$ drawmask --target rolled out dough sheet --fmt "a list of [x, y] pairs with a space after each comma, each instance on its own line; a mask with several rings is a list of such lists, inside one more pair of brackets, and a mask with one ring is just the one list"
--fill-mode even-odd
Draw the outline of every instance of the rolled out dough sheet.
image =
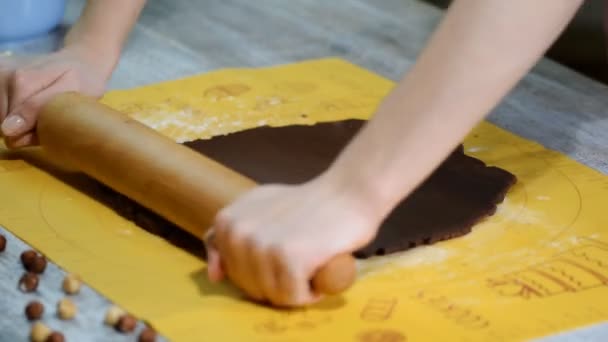
[[[153, 323], [163, 334], [175, 341], [380, 341], [450, 340], [457, 341], [522, 340], [607, 320], [608, 239], [605, 206], [608, 201], [608, 178], [565, 157], [484, 122], [464, 140], [465, 153], [517, 175], [518, 181], [493, 216], [478, 225], [471, 233], [459, 238], [389, 256], [371, 258], [359, 263], [360, 275], [356, 285], [344, 295], [299, 312], [275, 311], [243, 301], [238, 292], [227, 284], [213, 285], [204, 280], [204, 262], [140, 228], [86, 194], [82, 178], [60, 171], [35, 150], [13, 153], [0, 149], [0, 224], [40, 250], [69, 271], [79, 273], [89, 284], [121, 305]], [[393, 83], [341, 60], [325, 59], [269, 68], [225, 70], [154, 85], [110, 93], [102, 100], [180, 142], [225, 134], [263, 125], [276, 126], [368, 118]]]
[[[498, 203], [502, 202], [507, 191], [516, 181], [515, 177], [507, 171], [494, 167], [488, 167], [480, 160], [464, 155], [461, 145], [411, 196], [397, 206], [383, 223], [375, 239], [369, 244], [355, 253], [356, 257], [362, 258], [393, 253], [463, 235], [469, 232], [474, 224], [493, 214]], [[185, 143], [188, 147], [229, 167], [261, 184], [275, 183], [298, 184], [311, 180], [327, 169], [340, 152], [364, 125], [365, 120], [344, 120], [344, 121], [320, 123], [313, 125], [299, 125], [280, 127], [260, 127], [213, 138]], [[177, 227], [116, 192], [103, 191], [105, 202], [144, 229], [166, 238], [177, 245], [199, 254], [204, 247], [196, 238], [181, 232]]]

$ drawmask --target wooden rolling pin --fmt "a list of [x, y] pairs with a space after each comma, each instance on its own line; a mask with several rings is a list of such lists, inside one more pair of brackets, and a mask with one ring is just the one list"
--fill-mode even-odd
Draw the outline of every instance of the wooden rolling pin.
[[[42, 110], [38, 119], [37, 132], [42, 147], [48, 154], [61, 163], [81, 171], [157, 213], [202, 240], [218, 211], [233, 201], [240, 195], [256, 186], [255, 182], [232, 170], [181, 145], [125, 115], [99, 103], [94, 99], [75, 93], [65, 93], [54, 98]], [[350, 254], [337, 255], [315, 273], [311, 283], [316, 291], [330, 295], [342, 292], [354, 282], [356, 275], [355, 261]]]

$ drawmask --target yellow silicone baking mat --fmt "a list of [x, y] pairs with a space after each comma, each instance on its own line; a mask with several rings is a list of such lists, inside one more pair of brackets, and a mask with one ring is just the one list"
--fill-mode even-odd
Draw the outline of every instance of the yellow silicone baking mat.
[[[92, 286], [130, 311], [150, 321], [165, 335], [174, 341], [342, 341], [385, 342], [429, 340], [469, 341], [506, 340], [532, 338], [608, 319], [608, 245], [606, 205], [608, 201], [608, 178], [564, 156], [484, 122], [465, 139], [466, 153], [515, 173], [519, 180], [495, 216], [478, 225], [467, 236], [398, 254], [376, 258], [359, 263], [360, 275], [356, 285], [344, 295], [307, 309], [293, 312], [278, 311], [247, 303], [231, 285], [213, 285], [205, 280], [203, 262], [136, 227], [77, 189], [79, 176], [53, 172], [53, 160], [46, 160], [37, 149], [12, 153], [0, 148], [0, 223], [68, 270], [79, 273]], [[208, 137], [264, 125], [281, 125], [353, 118], [368, 118], [393, 83], [339, 59], [324, 59], [260, 69], [233, 69], [127, 90], [110, 92], [102, 101], [179, 141]]]

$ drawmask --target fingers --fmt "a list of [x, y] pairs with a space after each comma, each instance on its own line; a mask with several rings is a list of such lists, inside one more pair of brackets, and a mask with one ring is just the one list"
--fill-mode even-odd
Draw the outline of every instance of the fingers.
[[252, 239], [243, 238], [243, 250], [238, 255], [237, 263], [240, 267], [239, 272], [243, 278], [243, 282], [247, 282], [243, 286], [247, 287], [249, 296], [259, 302], [265, 302], [267, 298], [264, 293], [263, 289], [259, 280], [262, 275], [258, 272], [260, 261], [260, 252], [255, 243]]
[[[0, 122], [1, 124], [4, 120], [4, 119], [8, 113], [8, 109], [9, 105], [8, 100], [8, 89], [5, 84], [6, 84], [5, 80], [1, 72], [0, 73]], [[1, 130], [0, 132], [0, 136], [2, 136]]]
[[[314, 303], [320, 297], [312, 293], [310, 282], [311, 275], [325, 257], [322, 243], [314, 244], [315, 239], [303, 232], [308, 225], [307, 217], [303, 215], [311, 210], [297, 211], [292, 208], [298, 208], [303, 203], [300, 196], [288, 196], [293, 187], [281, 186], [263, 186], [245, 195], [217, 215], [214, 223], [215, 231], [214, 244], [224, 272], [228, 278], [251, 298], [283, 307], [293, 307]], [[215, 279], [216, 260], [210, 261], [210, 278]]]
[[63, 76], [63, 72], [57, 72], [25, 68], [23, 69], [18, 69], [14, 71], [8, 86], [11, 101], [9, 110], [13, 110], [18, 107], [28, 99], [52, 85]]
[[38, 139], [35, 133], [30, 132], [23, 135], [15, 137], [6, 137], [4, 138], [6, 146], [13, 149], [18, 148], [35, 145], [39, 144], [38, 143]]
[[219, 282], [223, 280], [225, 276], [224, 272], [221, 265], [221, 261], [219, 253], [215, 245], [215, 232], [213, 228], [210, 228], [207, 234], [204, 239], [205, 244], [207, 253], [207, 268], [208, 278], [213, 282]]
[[[30, 117], [39, 110], [39, 100], [37, 95], [50, 86], [62, 75], [58, 74], [40, 72], [28, 69], [17, 69], [10, 75], [10, 79], [5, 81], [4, 87], [5, 99], [5, 114], [2, 119], [1, 130], [4, 136], [13, 137], [13, 141], [19, 140], [19, 136], [23, 135], [34, 128], [35, 121]], [[20, 113], [26, 111], [26, 116]]]
[[[209, 259], [209, 276], [211, 280], [216, 279], [216, 257], [221, 259], [228, 277], [250, 297], [257, 301], [269, 302], [277, 306], [286, 307], [300, 306], [315, 302], [318, 298], [312, 292], [310, 287], [309, 276], [304, 268], [299, 265], [298, 253], [292, 253], [289, 248], [289, 243], [280, 248], [264, 245], [261, 238], [255, 238], [255, 225], [245, 226], [228, 222], [216, 231], [215, 244], [217, 248], [214, 252], [213, 260]], [[220, 255], [214, 255], [218, 251]]]
[[285, 250], [272, 253], [272, 257], [271, 262], [274, 267], [274, 276], [277, 281], [276, 291], [273, 300], [274, 305], [289, 307], [297, 307], [312, 303], [316, 301], [316, 297], [312, 292], [308, 274], [304, 273], [300, 267], [293, 267], [298, 264], [295, 256], [290, 261], [289, 256], [295, 254], [286, 249]]
[[213, 247], [207, 247], [208, 278], [213, 282], [219, 282], [223, 280], [225, 275], [222, 268], [221, 263], [219, 252]]
[[37, 112], [40, 105], [36, 102], [41, 100], [35, 97], [48, 88], [53, 86], [58, 80], [62, 78], [65, 71], [55, 68], [41, 68], [34, 65], [24, 66], [20, 66], [25, 60], [21, 57], [19, 60], [15, 59], [3, 60], [0, 64], [0, 124], [1, 122], [0, 131], [3, 136], [12, 137], [10, 139], [12, 146], [19, 146], [35, 140], [24, 135], [32, 130], [34, 124], [31, 123], [31, 119], [22, 115], [18, 112], [13, 115], [10, 114], [22, 107], [31, 108]]
[[[0, 62], [0, 124], [3, 122], [9, 111], [9, 89], [8, 84], [11, 73], [3, 68]], [[3, 135], [0, 129], [0, 136], [4, 136]]]
[[263, 301], [264, 297], [256, 278], [255, 269], [256, 255], [255, 244], [250, 237], [249, 231], [249, 226], [243, 223], [233, 224], [224, 225], [220, 224], [216, 229], [216, 245], [223, 261], [226, 272], [230, 279], [240, 287], [253, 299], [257, 301]]
[[252, 257], [251, 259], [252, 269], [258, 280], [260, 289], [265, 299], [273, 303], [277, 302], [276, 294], [279, 292], [278, 283], [271, 255], [267, 249], [260, 248], [257, 253], [258, 258]]

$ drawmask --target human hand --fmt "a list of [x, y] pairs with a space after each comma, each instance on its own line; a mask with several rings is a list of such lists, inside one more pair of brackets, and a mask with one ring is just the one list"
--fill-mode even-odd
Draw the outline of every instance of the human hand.
[[103, 66], [95, 61], [93, 56], [82, 49], [71, 47], [52, 54], [35, 57], [24, 58], [20, 57], [8, 57], [0, 58], [0, 113], [1, 133], [8, 147], [15, 148], [38, 144], [35, 130], [38, 114], [43, 105], [57, 94], [70, 91], [77, 91], [90, 96], [99, 97], [103, 94], [106, 82], [111, 72], [111, 68]]
[[317, 179], [302, 185], [264, 185], [251, 191], [223, 210], [217, 215], [212, 232], [213, 239], [207, 243], [208, 253], [208, 276], [213, 281], [220, 281], [225, 275], [257, 302], [269, 302], [277, 306], [300, 306], [313, 303], [321, 297], [310, 288], [310, 280], [319, 268], [336, 255], [351, 252], [365, 245], [374, 237], [383, 217], [355, 188], [337, 188], [325, 179]]

